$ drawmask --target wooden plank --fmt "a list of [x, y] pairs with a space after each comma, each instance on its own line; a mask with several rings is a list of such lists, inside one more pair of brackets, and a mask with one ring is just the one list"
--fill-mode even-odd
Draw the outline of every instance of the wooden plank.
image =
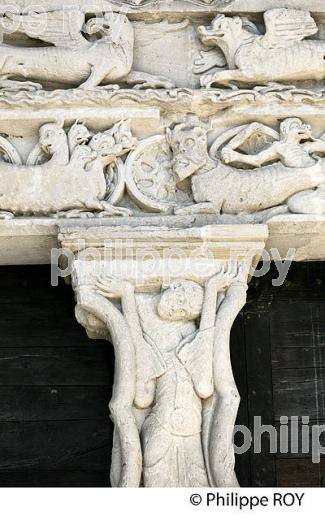
[[[260, 311], [254, 312], [250, 311], [245, 313], [245, 335], [247, 367], [248, 400], [250, 429], [253, 435], [254, 429], [254, 417], [261, 417], [261, 424], [269, 425], [273, 425], [273, 407], [271, 361], [270, 342], [269, 315], [267, 311], [261, 312]], [[254, 453], [254, 445], [250, 451], [252, 486], [261, 487], [274, 486], [276, 479], [274, 460], [274, 455], [269, 453], [268, 433], [262, 435], [261, 446], [261, 453]]]
[[274, 385], [274, 410], [275, 418], [278, 419], [281, 415], [286, 416], [309, 416], [311, 420], [321, 419], [325, 419], [325, 389], [324, 385], [325, 375], [325, 368], [293, 368], [292, 369], [286, 368], [274, 369], [273, 373]]
[[[296, 419], [288, 416], [287, 420], [287, 424], [282, 425], [283, 431], [282, 435], [283, 443], [287, 437], [287, 447], [283, 445], [282, 450], [279, 445], [280, 435], [280, 428], [281, 424], [277, 421], [275, 425], [278, 437], [278, 450], [276, 456], [277, 459], [289, 459], [293, 458], [298, 459], [311, 458], [313, 455], [313, 460], [315, 461], [318, 453], [323, 459], [325, 456], [321, 453], [325, 448], [321, 448], [318, 452], [319, 447], [325, 447], [325, 432], [324, 430], [325, 420], [321, 419], [308, 421], [303, 430], [301, 420], [298, 420], [298, 425]], [[302, 434], [304, 435], [304, 440], [305, 449], [302, 453]], [[313, 431], [317, 426], [321, 427], [320, 431], [318, 430]]]
[[74, 315], [74, 307], [71, 301], [69, 305], [62, 306], [59, 302], [54, 301], [47, 305], [37, 302], [31, 303], [27, 305], [24, 303], [9, 303], [0, 305], [0, 326], [1, 330], [0, 343], [1, 348], [9, 347], [24, 348], [37, 346], [41, 347], [54, 346], [58, 347], [75, 346], [87, 346], [91, 343], [84, 329], [77, 322]]
[[111, 395], [112, 385], [108, 386], [62, 386], [52, 385], [50, 386], [0, 386], [0, 421], [30, 421], [69, 420], [104, 419], [109, 416], [108, 405]]
[[94, 386], [112, 384], [113, 378], [113, 350], [107, 342], [104, 349], [94, 343], [95, 347], [89, 348], [56, 348], [50, 347], [46, 349], [40, 348], [17, 349], [0, 348], [0, 386], [17, 385], [95, 385]]
[[319, 464], [315, 464], [309, 459], [296, 459], [280, 459], [276, 461], [277, 479], [277, 485], [280, 487], [317, 487], [325, 485], [325, 459], [322, 459]]
[[0, 487], [110, 487], [109, 475], [109, 471], [107, 470], [89, 471], [49, 470], [45, 471], [0, 471]]
[[108, 470], [112, 445], [112, 424], [107, 418], [106, 420], [64, 421], [5, 422], [0, 423], [0, 471], [15, 470], [39, 470], [56, 469], [79, 470], [84, 469], [88, 471]]

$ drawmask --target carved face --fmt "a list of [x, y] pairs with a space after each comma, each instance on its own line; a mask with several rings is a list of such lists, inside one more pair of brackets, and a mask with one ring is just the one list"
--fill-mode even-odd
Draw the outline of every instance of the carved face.
[[182, 280], [173, 283], [168, 289], [164, 291], [160, 299], [157, 310], [159, 315], [162, 319], [173, 321], [178, 321], [182, 320], [189, 321], [197, 319], [201, 315], [203, 303], [204, 292], [201, 286], [197, 283], [186, 280]]
[[134, 33], [132, 25], [126, 16], [122, 14], [110, 12], [107, 12], [102, 16], [90, 19], [86, 25], [86, 32], [90, 35], [95, 35], [97, 34], [109, 40], [114, 44], [118, 44], [126, 41], [133, 44]]
[[290, 139], [296, 142], [299, 142], [303, 140], [307, 140], [312, 138], [312, 130], [310, 125], [304, 124], [302, 120], [298, 118], [288, 118], [282, 122], [280, 126], [281, 136], [285, 138], [292, 138]]
[[50, 155], [58, 151], [62, 150], [62, 146], [65, 146], [67, 142], [67, 137], [65, 132], [63, 128], [59, 124], [53, 123], [43, 125], [40, 129], [39, 134], [39, 143], [45, 153], [50, 154]]
[[173, 171], [177, 182], [180, 182], [196, 172], [206, 164], [207, 158], [207, 140], [206, 131], [202, 128], [199, 127], [189, 128], [184, 125], [179, 125], [171, 132], [167, 133], [167, 138], [173, 152], [173, 159], [172, 163]]
[[92, 134], [91, 133], [85, 125], [80, 123], [78, 123], [73, 125], [69, 131], [68, 136], [70, 148], [73, 149], [75, 146], [84, 144], [88, 142]]
[[229, 38], [235, 39], [241, 33], [243, 25], [241, 18], [237, 17], [229, 18], [224, 15], [218, 15], [212, 22], [210, 26], [198, 26], [198, 33], [201, 40], [204, 44], [209, 46], [218, 45], [223, 40], [229, 40]]

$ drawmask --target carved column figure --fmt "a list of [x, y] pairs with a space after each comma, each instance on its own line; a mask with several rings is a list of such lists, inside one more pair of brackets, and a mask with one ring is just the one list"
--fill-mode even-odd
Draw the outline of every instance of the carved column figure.
[[267, 236], [267, 227], [262, 226], [208, 226], [188, 229], [147, 227], [128, 227], [77, 229], [62, 229], [60, 237], [63, 248], [73, 252], [72, 272], [72, 284], [76, 294], [76, 317], [92, 338], [108, 338], [113, 344], [115, 351], [115, 378], [110, 410], [114, 426], [114, 440], [111, 471], [111, 482], [113, 486], [175, 487], [238, 486], [234, 468], [233, 430], [240, 400], [232, 372], [229, 345], [231, 327], [246, 300], [247, 283], [250, 269], [258, 260]]

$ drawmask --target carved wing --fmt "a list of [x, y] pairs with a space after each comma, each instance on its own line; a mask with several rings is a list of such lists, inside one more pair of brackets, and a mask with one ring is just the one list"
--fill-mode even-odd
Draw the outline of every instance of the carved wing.
[[262, 39], [262, 45], [271, 48], [278, 48], [290, 46], [318, 32], [317, 26], [314, 20], [308, 11], [298, 10], [292, 9], [281, 8], [269, 10], [264, 14], [264, 18], [266, 30], [266, 34]]
[[20, 15], [10, 14], [10, 20], [19, 31], [24, 33], [32, 38], [36, 38], [45, 42], [50, 43], [57, 47], [78, 49], [86, 47], [90, 44], [82, 34], [82, 31], [85, 20], [85, 14], [80, 10], [61, 10], [52, 12], [40, 13], [30, 13], [26, 15]]

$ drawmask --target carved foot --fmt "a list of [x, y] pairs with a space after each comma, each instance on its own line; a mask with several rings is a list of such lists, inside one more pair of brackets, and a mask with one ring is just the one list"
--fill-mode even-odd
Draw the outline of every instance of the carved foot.
[[108, 202], [106, 201], [102, 201], [101, 203], [103, 210], [99, 213], [96, 215], [100, 218], [103, 218], [109, 216], [131, 216], [133, 213], [131, 209], [114, 206]]
[[0, 79], [0, 90], [3, 90], [15, 92], [25, 91], [30, 92], [35, 92], [42, 89], [43, 88], [41, 84], [27, 81], [18, 81], [7, 79]]
[[147, 89], [151, 88], [152, 89], [171, 89], [175, 87], [175, 84], [168, 80], [162, 77], [157, 77], [151, 80], [145, 80], [141, 83], [139, 83], [135, 84], [133, 88], [137, 90]]
[[111, 91], [119, 90], [120, 88], [121, 87], [117, 84], [109, 84], [105, 85], [101, 85], [95, 88], [98, 88], [102, 90], [106, 90]]
[[175, 84], [166, 78], [162, 76], [157, 76], [142, 72], [135, 71], [131, 71], [128, 75], [124, 80], [126, 84], [138, 90], [151, 88], [154, 89], [159, 88], [166, 89], [170, 89], [175, 88]]
[[84, 209], [72, 209], [74, 210], [60, 211], [54, 214], [50, 215], [53, 218], [58, 218], [56, 219], [63, 218], [94, 218], [95, 214], [91, 212]]
[[12, 219], [16, 216], [12, 213], [7, 211], [0, 211], [0, 219], [3, 220], [7, 220]]
[[220, 213], [215, 207], [212, 203], [206, 202], [208, 203], [201, 203], [174, 209], [174, 214], [177, 215], [185, 215], [206, 214], [210, 214], [219, 215]]

